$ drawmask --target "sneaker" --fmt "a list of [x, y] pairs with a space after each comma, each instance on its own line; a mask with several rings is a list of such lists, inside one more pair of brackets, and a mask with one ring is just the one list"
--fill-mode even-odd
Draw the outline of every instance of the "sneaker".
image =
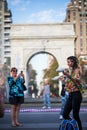
[[44, 109], [47, 107], [45, 106], [41, 107]]
[[51, 107], [48, 107], [49, 110]]
[[62, 120], [63, 118], [62, 114], [61, 116], [60, 114], [59, 119]]

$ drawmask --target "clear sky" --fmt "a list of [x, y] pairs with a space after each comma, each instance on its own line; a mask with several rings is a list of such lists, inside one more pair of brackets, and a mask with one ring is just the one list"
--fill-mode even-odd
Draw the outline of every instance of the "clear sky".
[[30, 64], [32, 64], [34, 70], [35, 69], [37, 71], [37, 75], [36, 79], [38, 83], [38, 85], [39, 85], [42, 79], [43, 74], [43, 70], [47, 68], [47, 54], [39, 54], [35, 56], [30, 60]]
[[[63, 22], [65, 18], [67, 4], [72, 0], [7, 0], [8, 4], [8, 8], [10, 9], [12, 13], [12, 17], [13, 23], [19, 24], [20, 23], [25, 23], [23, 24], [30, 23], [46, 23]], [[34, 70], [35, 68], [38, 73], [37, 78], [37, 79], [40, 83], [41, 78], [42, 70], [46, 68], [47, 59], [46, 56], [40, 55], [39, 57], [38, 55], [36, 56], [35, 57], [31, 59], [31, 63], [32, 63]]]
[[12, 13], [13, 17], [12, 15], [13, 23], [38, 23], [39, 21], [39, 23], [43, 22], [41, 23], [48, 22], [62, 22], [65, 18], [65, 13], [67, 5], [71, 0], [7, 0], [8, 4], [8, 8], [11, 9]]

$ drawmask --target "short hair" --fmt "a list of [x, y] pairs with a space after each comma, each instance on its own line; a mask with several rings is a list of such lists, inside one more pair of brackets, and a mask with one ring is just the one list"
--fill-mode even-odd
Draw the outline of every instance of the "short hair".
[[18, 71], [16, 67], [12, 67], [11, 70], [11, 72], [14, 71], [12, 72], [16, 71], [17, 72]]

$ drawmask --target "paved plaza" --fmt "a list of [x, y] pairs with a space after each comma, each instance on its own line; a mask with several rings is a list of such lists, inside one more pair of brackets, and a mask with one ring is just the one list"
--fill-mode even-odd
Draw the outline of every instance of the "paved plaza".
[[[11, 111], [11, 107], [9, 103], [7, 101], [5, 104], [5, 114], [3, 118], [0, 118], [0, 130], [11, 130], [11, 129], [15, 130], [19, 129], [28, 130], [58, 130], [61, 120], [59, 120], [59, 116], [61, 104], [61, 98], [51, 99], [52, 103], [52, 107], [49, 109], [42, 109], [43, 104], [42, 99], [33, 99], [28, 98], [24, 100], [26, 101], [24, 102], [26, 103], [22, 104], [19, 117], [21, 122], [24, 125], [21, 127], [14, 127], [16, 128], [11, 127], [11, 115], [10, 117]], [[87, 130], [87, 98], [86, 93], [85, 93], [81, 107], [80, 112], [81, 121], [82, 121], [83, 130]]]
[[[9, 130], [13, 129], [15, 130], [19, 129], [30, 130], [58, 130], [61, 120], [59, 120], [59, 117], [60, 107], [55, 107], [55, 106], [50, 109], [43, 109], [40, 107], [27, 107], [29, 106], [25, 107], [23, 106], [20, 111], [20, 117], [19, 115], [20, 120], [23, 125], [22, 127], [14, 127], [16, 128], [11, 127], [11, 118], [10, 116], [11, 110], [10, 108], [6, 108], [5, 110], [5, 114], [3, 118], [0, 118], [0, 130]], [[80, 114], [82, 122], [83, 130], [87, 130], [87, 107], [83, 106], [82, 106], [80, 110]]]

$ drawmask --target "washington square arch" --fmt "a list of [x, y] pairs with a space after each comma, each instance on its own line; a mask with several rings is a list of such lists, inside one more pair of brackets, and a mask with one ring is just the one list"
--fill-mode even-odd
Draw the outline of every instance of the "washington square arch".
[[[25, 75], [26, 81], [26, 85], [28, 84], [27, 73], [27, 66], [29, 59], [37, 54], [42, 53], [48, 53], [55, 57], [59, 65], [59, 67], [63, 67], [63, 68], [67, 67], [67, 65], [66, 60], [68, 56], [73, 55], [74, 55], [74, 47], [76, 36], [75, 37], [74, 27], [73, 23], [47, 23], [43, 24], [12, 24], [11, 27], [10, 39], [11, 47], [11, 67], [15, 66], [16, 67], [17, 67], [19, 71], [22, 69]], [[38, 64], [37, 62], [36, 64]]]

